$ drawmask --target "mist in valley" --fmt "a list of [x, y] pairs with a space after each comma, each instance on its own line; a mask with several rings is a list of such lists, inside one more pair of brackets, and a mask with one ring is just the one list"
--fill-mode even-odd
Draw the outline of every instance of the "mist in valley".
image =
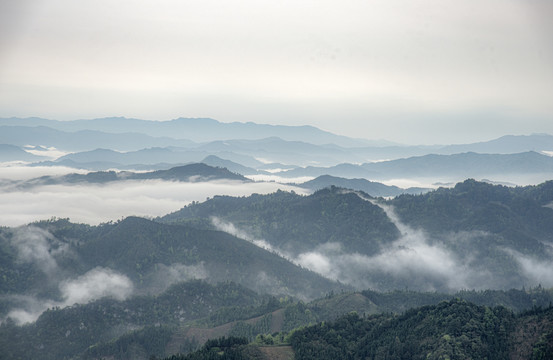
[[[452, 293], [462, 290], [504, 289], [541, 286], [552, 287], [553, 252], [550, 247], [541, 259], [529, 255], [525, 255], [507, 246], [495, 246], [492, 251], [502, 257], [506, 257], [506, 262], [512, 270], [498, 269], [496, 264], [486, 261], [486, 255], [478, 252], [477, 243], [496, 242], [496, 235], [481, 230], [449, 232], [444, 232], [437, 236], [428, 234], [422, 227], [415, 228], [401, 221], [395, 212], [394, 207], [381, 200], [366, 197], [362, 193], [353, 192], [361, 198], [381, 208], [400, 233], [398, 238], [372, 256], [348, 250], [341, 242], [328, 242], [321, 244], [306, 252], [291, 252], [277, 247], [266, 240], [254, 237], [247, 229], [237, 227], [232, 223], [216, 217], [211, 218], [212, 223], [216, 228], [248, 241], [264, 249], [272, 252], [298, 265], [313, 271], [329, 279], [350, 285], [359, 290], [372, 289], [379, 291], [391, 291], [397, 289]], [[365, 241], [372, 241], [369, 237]]]
[[391, 1], [139, 1], [0, 1], [0, 359], [197, 359], [201, 358], [374, 359], [553, 359], [553, 46], [553, 3], [541, 0]]
[[[243, 183], [239, 181], [217, 180], [206, 182], [185, 182], [154, 180], [129, 180], [103, 184], [65, 184], [43, 185], [21, 188], [16, 187], [17, 183], [0, 183], [0, 211], [3, 215], [0, 219], [0, 226], [18, 226], [54, 217], [70, 219], [75, 222], [95, 225], [106, 222], [118, 220], [127, 216], [158, 217], [174, 211], [194, 201], [199, 202], [217, 195], [243, 196], [255, 193], [266, 194], [282, 189], [306, 194], [306, 190], [290, 185], [268, 182]], [[23, 181], [33, 178], [39, 173], [21, 167], [19, 174], [12, 168], [9, 173], [12, 179]], [[71, 173], [66, 169], [59, 169], [56, 175]]]
[[15, 252], [15, 262], [18, 267], [40, 272], [35, 276], [41, 280], [21, 293], [1, 294], [0, 300], [3, 304], [4, 313], [0, 314], [0, 324], [9, 318], [19, 325], [35, 322], [46, 309], [61, 308], [76, 305], [81, 305], [105, 298], [123, 301], [133, 296], [158, 295], [174, 284], [194, 280], [209, 279], [209, 273], [203, 263], [188, 265], [180, 263], [163, 264], [159, 263], [136, 285], [127, 274], [107, 267], [97, 266], [90, 269], [81, 266], [77, 267], [80, 274], [68, 268], [67, 264], [83, 263], [73, 244], [61, 241], [45, 229], [31, 225], [24, 225], [4, 232], [0, 237], [0, 247], [9, 249]]

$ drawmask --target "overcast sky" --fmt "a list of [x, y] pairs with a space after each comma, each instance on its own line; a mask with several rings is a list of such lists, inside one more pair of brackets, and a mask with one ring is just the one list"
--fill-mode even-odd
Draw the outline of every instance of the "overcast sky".
[[0, 117], [36, 116], [63, 120], [112, 116], [122, 116], [156, 120], [167, 120], [179, 117], [210, 117], [225, 122], [236, 121], [296, 125], [309, 124], [340, 134], [371, 139], [385, 139], [409, 143], [455, 143], [485, 140], [507, 134], [553, 133], [553, 2], [549, 0], [384, 0], [380, 1], [362, 0], [265, 1], [261, 0], [78, 0], [0, 0]]

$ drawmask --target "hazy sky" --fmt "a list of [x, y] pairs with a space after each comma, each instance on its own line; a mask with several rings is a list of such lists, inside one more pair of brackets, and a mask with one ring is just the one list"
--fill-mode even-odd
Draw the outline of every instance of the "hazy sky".
[[343, 135], [373, 139], [381, 138], [410, 143], [439, 143], [483, 140], [507, 134], [553, 133], [553, 2], [549, 0], [423, 0], [338, 0], [288, 1], [240, 0], [142, 0], [0, 0], [0, 117], [37, 116], [64, 120], [68, 119], [119, 116], [164, 120], [180, 117], [211, 117], [224, 122], [237, 121], [296, 125], [309, 124]]

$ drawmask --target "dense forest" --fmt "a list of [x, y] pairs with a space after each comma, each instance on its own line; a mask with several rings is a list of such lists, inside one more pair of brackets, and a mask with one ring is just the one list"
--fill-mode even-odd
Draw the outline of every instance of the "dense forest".
[[168, 357], [193, 359], [214, 358], [266, 358], [274, 353], [297, 358], [437, 358], [520, 358], [547, 359], [551, 354], [552, 251], [553, 215], [553, 181], [530, 187], [508, 187], [467, 180], [449, 189], [440, 189], [419, 195], [401, 195], [393, 199], [373, 198], [363, 193], [331, 186], [307, 196], [285, 191], [244, 197], [218, 196], [201, 203], [195, 202], [177, 212], [154, 220], [132, 217], [93, 226], [55, 218], [16, 228], [0, 228], [0, 358], [13, 359], [143, 359]]
[[352, 192], [347, 192], [339, 188], [335, 187], [321, 190], [310, 196], [304, 196], [282, 191], [267, 195], [254, 195], [240, 198], [224, 196], [218, 196], [208, 201], [188, 206], [175, 213], [162, 217], [160, 221], [172, 223], [204, 223], [212, 217], [222, 218], [238, 227], [243, 227], [254, 237], [265, 240], [276, 247], [295, 255], [311, 250], [317, 246], [329, 242], [339, 242], [349, 249], [366, 254], [374, 254], [384, 245], [388, 244], [399, 236], [399, 232], [381, 208], [362, 199]]
[[[472, 304], [461, 300], [452, 300], [435, 305], [411, 309], [400, 315], [393, 316], [385, 314], [366, 317], [359, 317], [355, 312], [330, 323], [322, 323], [295, 331], [289, 339], [296, 355], [296, 359], [486, 359], [505, 359], [509, 358], [530, 359], [545, 359], [553, 357], [553, 308], [540, 309], [516, 316], [504, 307], [491, 308]], [[538, 340], [532, 343], [530, 339]]]
[[465, 288], [474, 289], [498, 288], [505, 289], [542, 285], [553, 286], [553, 275], [548, 265], [553, 258], [551, 235], [553, 231], [553, 180], [536, 186], [512, 187], [490, 184], [469, 179], [451, 188], [443, 188], [420, 195], [401, 195], [393, 199], [373, 198], [363, 193], [332, 187], [304, 196], [282, 191], [267, 195], [255, 195], [240, 198], [219, 196], [202, 203], [194, 203], [158, 220], [162, 222], [192, 224], [197, 227], [226, 229], [230, 226], [253, 239], [260, 239], [295, 262], [327, 276], [360, 289], [371, 288], [383, 291], [406, 288], [425, 291], [432, 290], [449, 292]]
[[501, 359], [549, 359], [553, 357], [553, 307], [537, 308], [520, 314], [516, 314], [504, 307], [494, 307], [478, 306], [463, 300], [442, 301], [438, 304], [411, 309], [400, 315], [387, 313], [367, 316], [351, 313], [329, 322], [322, 322], [309, 326], [296, 329], [290, 332], [257, 337], [255, 342], [248, 344], [247, 339], [238, 337], [221, 338], [209, 341], [197, 351], [187, 355], [174, 355], [165, 359], [170, 360], [233, 359], [267, 359], [263, 355], [263, 349], [271, 345], [276, 352], [286, 350], [284, 346], [288, 345], [292, 348], [295, 360], [354, 359]]
[[[533, 311], [540, 318], [541, 309], [548, 309], [553, 301], [553, 290], [541, 288], [504, 291], [464, 291], [452, 294], [399, 291], [383, 293], [373, 291], [333, 293], [307, 303], [291, 299], [259, 295], [248, 289], [233, 283], [221, 283], [215, 286], [196, 280], [190, 282], [175, 284], [158, 296], [136, 296], [123, 301], [112, 299], [102, 299], [86, 304], [46, 310], [35, 322], [20, 327], [9, 319], [0, 325], [0, 345], [5, 359], [30, 358], [59, 359], [70, 358], [95, 359], [112, 356], [119, 359], [146, 359], [153, 355], [160, 357], [178, 353], [187, 353], [196, 349], [209, 339], [222, 336], [244, 338], [259, 345], [280, 345], [293, 346], [296, 352], [297, 345], [291, 336], [311, 324], [332, 322], [353, 311], [362, 318], [377, 316], [397, 320], [415, 308], [427, 308], [451, 301], [480, 308], [501, 308], [515, 318]], [[551, 323], [544, 323], [543, 331], [552, 331]]]

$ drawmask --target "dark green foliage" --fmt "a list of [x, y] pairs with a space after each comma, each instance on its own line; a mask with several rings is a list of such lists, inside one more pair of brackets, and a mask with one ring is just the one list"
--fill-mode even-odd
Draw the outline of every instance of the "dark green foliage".
[[541, 287], [525, 290], [511, 289], [506, 291], [496, 290], [482, 290], [484, 291], [466, 290], [460, 291], [454, 294], [450, 294], [434, 292], [397, 291], [387, 292], [379, 292], [370, 290], [366, 290], [361, 292], [364, 296], [371, 300], [378, 308], [380, 312], [390, 312], [399, 313], [415, 307], [438, 304], [439, 302], [453, 298], [463, 299], [479, 305], [483, 305], [491, 307], [498, 306], [504, 306], [516, 312], [522, 312], [537, 306], [540, 307], [547, 307], [553, 300], [553, 289], [545, 289]]
[[132, 360], [141, 355], [156, 355], [165, 354], [165, 349], [167, 344], [170, 340], [173, 333], [173, 329], [163, 326], [148, 326], [140, 330], [128, 333], [120, 337], [116, 340], [103, 345], [93, 346], [87, 349], [82, 358], [85, 359], [96, 359], [109, 356], [114, 356], [118, 359]]
[[323, 323], [305, 328], [294, 332], [290, 340], [298, 359], [465, 359], [508, 359], [509, 349], [509, 334], [514, 328], [516, 320], [514, 315], [504, 308], [498, 307], [492, 309], [457, 300], [453, 300], [436, 305], [413, 309], [400, 316], [388, 315], [376, 315], [361, 319], [355, 312], [330, 323]]
[[[107, 299], [96, 301], [90, 304], [46, 311], [34, 324], [18, 327], [7, 321], [0, 326], [0, 346], [10, 358], [35, 358], [41, 354], [44, 359], [60, 359], [66, 357], [74, 357], [83, 352], [86, 358], [119, 354], [120, 358], [137, 358], [151, 355], [162, 356], [166, 353], [162, 349], [183, 324], [198, 324], [214, 326], [235, 321], [227, 334], [246, 337], [251, 340], [262, 334], [256, 342], [265, 345], [281, 343], [292, 336], [281, 335], [268, 336], [278, 317], [282, 315], [279, 330], [288, 331], [304, 326], [334, 319], [345, 312], [357, 310], [359, 314], [385, 313], [380, 316], [371, 315], [368, 319], [377, 320], [387, 324], [400, 319], [412, 321], [406, 328], [418, 325], [409, 309], [431, 304], [422, 309], [438, 309], [443, 314], [448, 314], [439, 325], [444, 327], [445, 334], [466, 341], [456, 332], [455, 328], [463, 329], [464, 319], [456, 320], [457, 313], [463, 314], [470, 309], [480, 309], [460, 300], [453, 301], [454, 307], [446, 308], [437, 307], [442, 300], [452, 298], [448, 294], [399, 291], [380, 293], [368, 290], [361, 293], [330, 294], [324, 298], [308, 303], [258, 296], [249, 290], [232, 283], [222, 283], [215, 287], [199, 280], [175, 285], [159, 296], [137, 297], [121, 302]], [[524, 291], [520, 290], [500, 291], [462, 291], [454, 296], [493, 306], [504, 304], [516, 311], [532, 309], [520, 316], [540, 316], [553, 300], [552, 290], [537, 288]], [[550, 336], [544, 333], [535, 347], [536, 354], [549, 353]], [[183, 352], [195, 350], [199, 344], [191, 338], [183, 340], [176, 348]], [[335, 356], [350, 356], [343, 353], [343, 339], [326, 349]], [[318, 340], [308, 352], [320, 356], [315, 350], [324, 345]], [[401, 316], [391, 316], [389, 312], [398, 313], [406, 312]], [[429, 316], [424, 324], [434, 326]], [[446, 346], [449, 342], [439, 341], [435, 344]], [[377, 327], [378, 332], [383, 332], [387, 327]], [[420, 340], [410, 339], [410, 346]], [[342, 318], [342, 326], [348, 325]]]
[[361, 199], [355, 194], [334, 187], [319, 191], [309, 196], [302, 196], [281, 191], [267, 195], [253, 195], [249, 197], [235, 198], [223, 196], [214, 198], [203, 203], [188, 206], [176, 212], [160, 219], [165, 222], [191, 221], [215, 216], [231, 222], [237, 226], [246, 228], [255, 236], [266, 240], [275, 246], [295, 254], [311, 250], [317, 246], [330, 242], [341, 243], [348, 251], [373, 254], [379, 251], [382, 246], [397, 238], [399, 232], [379, 207]]
[[[316, 251], [330, 258], [339, 280], [360, 288], [372, 287], [380, 291], [399, 289], [453, 291], [459, 288], [479, 289], [491, 287], [505, 289], [539, 285], [533, 270], [522, 268], [532, 261], [543, 262], [540, 266], [545, 266], [553, 260], [553, 253], [549, 245], [553, 231], [553, 209], [547, 205], [553, 202], [553, 182], [546, 182], [537, 186], [511, 187], [490, 184], [469, 179], [450, 189], [443, 188], [421, 195], [403, 195], [391, 200], [378, 199], [380, 203], [392, 206], [400, 221], [409, 228], [404, 238], [381, 208], [347, 190], [331, 187], [306, 196], [283, 192], [238, 198], [228, 197], [216, 197], [203, 203], [190, 205], [177, 212], [163, 217], [159, 221], [188, 223], [211, 229], [210, 217], [216, 217], [233, 224], [255, 238], [264, 239], [274, 247], [294, 256]], [[383, 255], [376, 262], [401, 251], [402, 245], [407, 249], [414, 248], [415, 257], [421, 257], [421, 265], [399, 263], [395, 266], [374, 268], [371, 257]], [[457, 272], [460, 276], [453, 278], [451, 274], [436, 272], [431, 259], [425, 258], [425, 250], [441, 252], [451, 268], [467, 268], [473, 276], [461, 277], [462, 269]], [[337, 255], [357, 256], [357, 252], [368, 257], [359, 257], [348, 266]], [[393, 242], [401, 239], [410, 239], [407, 244]], [[331, 242], [332, 246], [322, 247]]]
[[[203, 230], [190, 227], [162, 224], [136, 217], [130, 217], [119, 222], [92, 226], [71, 223], [64, 219], [40, 222], [33, 225], [49, 232], [52, 236], [49, 242], [62, 244], [68, 248], [67, 252], [53, 255], [58, 265], [56, 277], [75, 277], [97, 267], [109, 268], [128, 276], [140, 291], [162, 291], [173, 280], [159, 272], [174, 265], [193, 267], [201, 270], [199, 274], [193, 271], [183, 279], [208, 276], [211, 283], [233, 281], [248, 286], [261, 293], [270, 292], [286, 295], [298, 293], [309, 298], [315, 298], [331, 290], [345, 287], [310, 271], [299, 267], [280, 257], [243, 240], [219, 231]], [[14, 231], [10, 229], [1, 229], [0, 235], [0, 288], [3, 294], [22, 294], [32, 292], [51, 299], [59, 296], [58, 282], [48, 282], [49, 276], [34, 264], [19, 261], [16, 249], [9, 243]], [[0, 309], [9, 307], [9, 299], [0, 301]]]
[[281, 303], [274, 297], [270, 297], [263, 300], [262, 304], [257, 306], [246, 306], [243, 304], [232, 306], [226, 306], [215, 311], [207, 317], [196, 322], [197, 324], [212, 327], [239, 320], [244, 320], [253, 318], [267, 314], [285, 306], [291, 306], [286, 302]]
[[[137, 293], [146, 294], [158, 285], [160, 290], [166, 289], [159, 271], [174, 265], [201, 268], [209, 282], [195, 281], [174, 285], [159, 295], [142, 295], [121, 302], [106, 298], [86, 304], [48, 310], [33, 324], [17, 327], [8, 318], [0, 327], [0, 358], [35, 358], [56, 359], [117, 355], [122, 358], [165, 356], [164, 351], [173, 340], [172, 352], [194, 350], [200, 344], [183, 332], [188, 326], [224, 326], [227, 334], [243, 336], [264, 345], [276, 344], [303, 334], [310, 334], [300, 352], [304, 358], [396, 358], [502, 358], [512, 345], [526, 358], [547, 359], [553, 352], [553, 332], [549, 329], [553, 291], [539, 287], [528, 290], [486, 291], [463, 290], [451, 295], [436, 292], [392, 291], [384, 293], [368, 290], [358, 293], [344, 292], [334, 295], [342, 286], [291, 264], [284, 259], [223, 232], [209, 230], [209, 216], [216, 215], [282, 247], [295, 247], [295, 251], [311, 250], [328, 241], [341, 243], [347, 251], [376, 255], [400, 234], [380, 208], [340, 189], [330, 188], [307, 197], [283, 192], [242, 198], [220, 197], [181, 209], [181, 218], [168, 216], [165, 220], [202, 224], [203, 228], [154, 222], [134, 217], [97, 226], [73, 224], [66, 219], [55, 219], [32, 224], [52, 234], [48, 239], [58, 270], [57, 279], [73, 279], [98, 266], [112, 269], [131, 278]], [[452, 189], [441, 189], [422, 196], [402, 196], [390, 201], [402, 220], [411, 226], [426, 229], [429, 243], [440, 243], [460, 259], [474, 257], [474, 266], [503, 275], [507, 281], [496, 286], [511, 288], [513, 278], [528, 286], [509, 249], [544, 262], [551, 259], [546, 244], [553, 232], [553, 210], [544, 206], [551, 202], [553, 181], [535, 187], [509, 188], [468, 180]], [[0, 290], [4, 296], [0, 301], [0, 314], [4, 315], [20, 301], [14, 294], [30, 294], [39, 299], [62, 300], [58, 284], [36, 265], [20, 260], [11, 241], [15, 230], [2, 228], [0, 232]], [[215, 358], [256, 358], [256, 347], [236, 343], [229, 347], [210, 346], [203, 354]], [[287, 301], [284, 295], [299, 294], [310, 298], [331, 292], [328, 296], [312, 302]], [[258, 295], [250, 289], [282, 295], [282, 299]], [[361, 317], [350, 315], [329, 323], [348, 311], [357, 311]], [[293, 333], [267, 335], [276, 329]], [[533, 334], [516, 341], [512, 337], [527, 333]], [[526, 309], [533, 309], [531, 313], [513, 315]], [[528, 326], [522, 327], [519, 320], [524, 318]], [[320, 321], [328, 321], [315, 327], [309, 326]]]
[[521, 188], [519, 188], [519, 192], [524, 196], [528, 197], [536, 201], [542, 205], [546, 205], [550, 204], [553, 200], [553, 180], [549, 180], [541, 184], [533, 186], [529, 186]]
[[248, 323], [241, 321], [237, 322], [230, 330], [229, 335], [237, 337], [243, 337], [248, 339], [251, 341], [259, 334], [265, 334], [270, 332], [271, 326], [271, 314], [269, 314], [264, 316], [253, 324]]
[[537, 255], [543, 254], [545, 249], [540, 240], [549, 238], [553, 231], [553, 209], [542, 206], [553, 201], [552, 189], [552, 181], [536, 186], [517, 188], [488, 184], [469, 179], [450, 189], [441, 188], [435, 191], [422, 195], [402, 195], [391, 201], [395, 208], [398, 215], [406, 222], [412, 226], [436, 233], [447, 231], [469, 231], [480, 230], [502, 236], [495, 241], [500, 241], [502, 246], [508, 246], [522, 253], [527, 253]]
[[165, 359], [166, 360], [233, 360], [262, 359], [261, 354], [254, 348], [246, 346], [249, 342], [247, 338], [230, 336], [232, 337], [224, 337], [207, 341], [205, 345], [198, 351], [187, 355], [174, 355]]
[[[251, 291], [232, 283], [225, 283], [213, 286], [201, 281], [193, 281], [172, 286], [164, 293], [158, 296], [143, 297], [135, 297], [122, 302], [109, 299], [100, 300], [84, 305], [77, 305], [61, 309], [54, 309], [45, 311], [35, 323], [17, 327], [7, 322], [0, 326], [0, 348], [18, 357], [29, 358], [60, 359], [73, 356], [86, 350], [90, 345], [99, 344], [97, 348], [87, 355], [109, 353], [113, 351], [127, 354], [132, 352], [137, 344], [142, 349], [159, 355], [164, 352], [152, 352], [167, 343], [168, 336], [173, 332], [170, 327], [148, 327], [157, 323], [175, 326], [183, 322], [208, 316], [213, 310], [226, 306], [230, 306], [262, 304], [262, 298]], [[134, 329], [146, 327], [146, 329], [114, 342], [112, 340]]]
[[541, 335], [538, 342], [533, 346], [531, 360], [544, 360], [553, 359], [553, 330], [549, 330], [549, 331]]
[[[525, 331], [537, 331], [536, 340], [532, 337], [523, 340], [535, 354], [549, 354], [553, 347], [553, 309], [544, 304], [545, 310], [535, 306], [533, 311], [526, 311], [517, 315], [503, 307], [490, 307], [475, 305], [467, 301], [458, 299], [443, 301], [443, 298], [451, 299], [451, 295], [435, 293], [396, 292], [388, 293], [380, 293], [366, 291], [362, 293], [371, 298], [383, 313], [366, 317], [353, 313], [339, 319], [332, 323], [326, 322], [293, 331], [289, 337], [298, 359], [427, 359], [445, 359], [447, 355], [451, 359], [507, 359], [509, 353], [515, 353], [515, 347], [520, 345], [520, 340], [514, 339], [519, 327], [532, 316], [543, 325], [537, 326], [528, 326]], [[456, 294], [495, 306], [504, 302], [514, 305], [517, 311], [530, 308], [524, 306], [538, 301], [550, 303], [552, 296], [551, 292], [540, 289], [534, 289], [528, 292], [518, 290], [504, 291], [462, 292]], [[385, 311], [401, 312], [406, 311], [401, 315], [393, 315]], [[311, 305], [314, 314], [317, 310]], [[436, 305], [419, 306], [432, 303]]]
[[289, 331], [300, 326], [311, 324], [317, 322], [320, 318], [316, 311], [314, 311], [313, 307], [307, 305], [302, 302], [297, 302], [299, 303], [292, 304], [286, 307], [284, 315], [283, 331]]

